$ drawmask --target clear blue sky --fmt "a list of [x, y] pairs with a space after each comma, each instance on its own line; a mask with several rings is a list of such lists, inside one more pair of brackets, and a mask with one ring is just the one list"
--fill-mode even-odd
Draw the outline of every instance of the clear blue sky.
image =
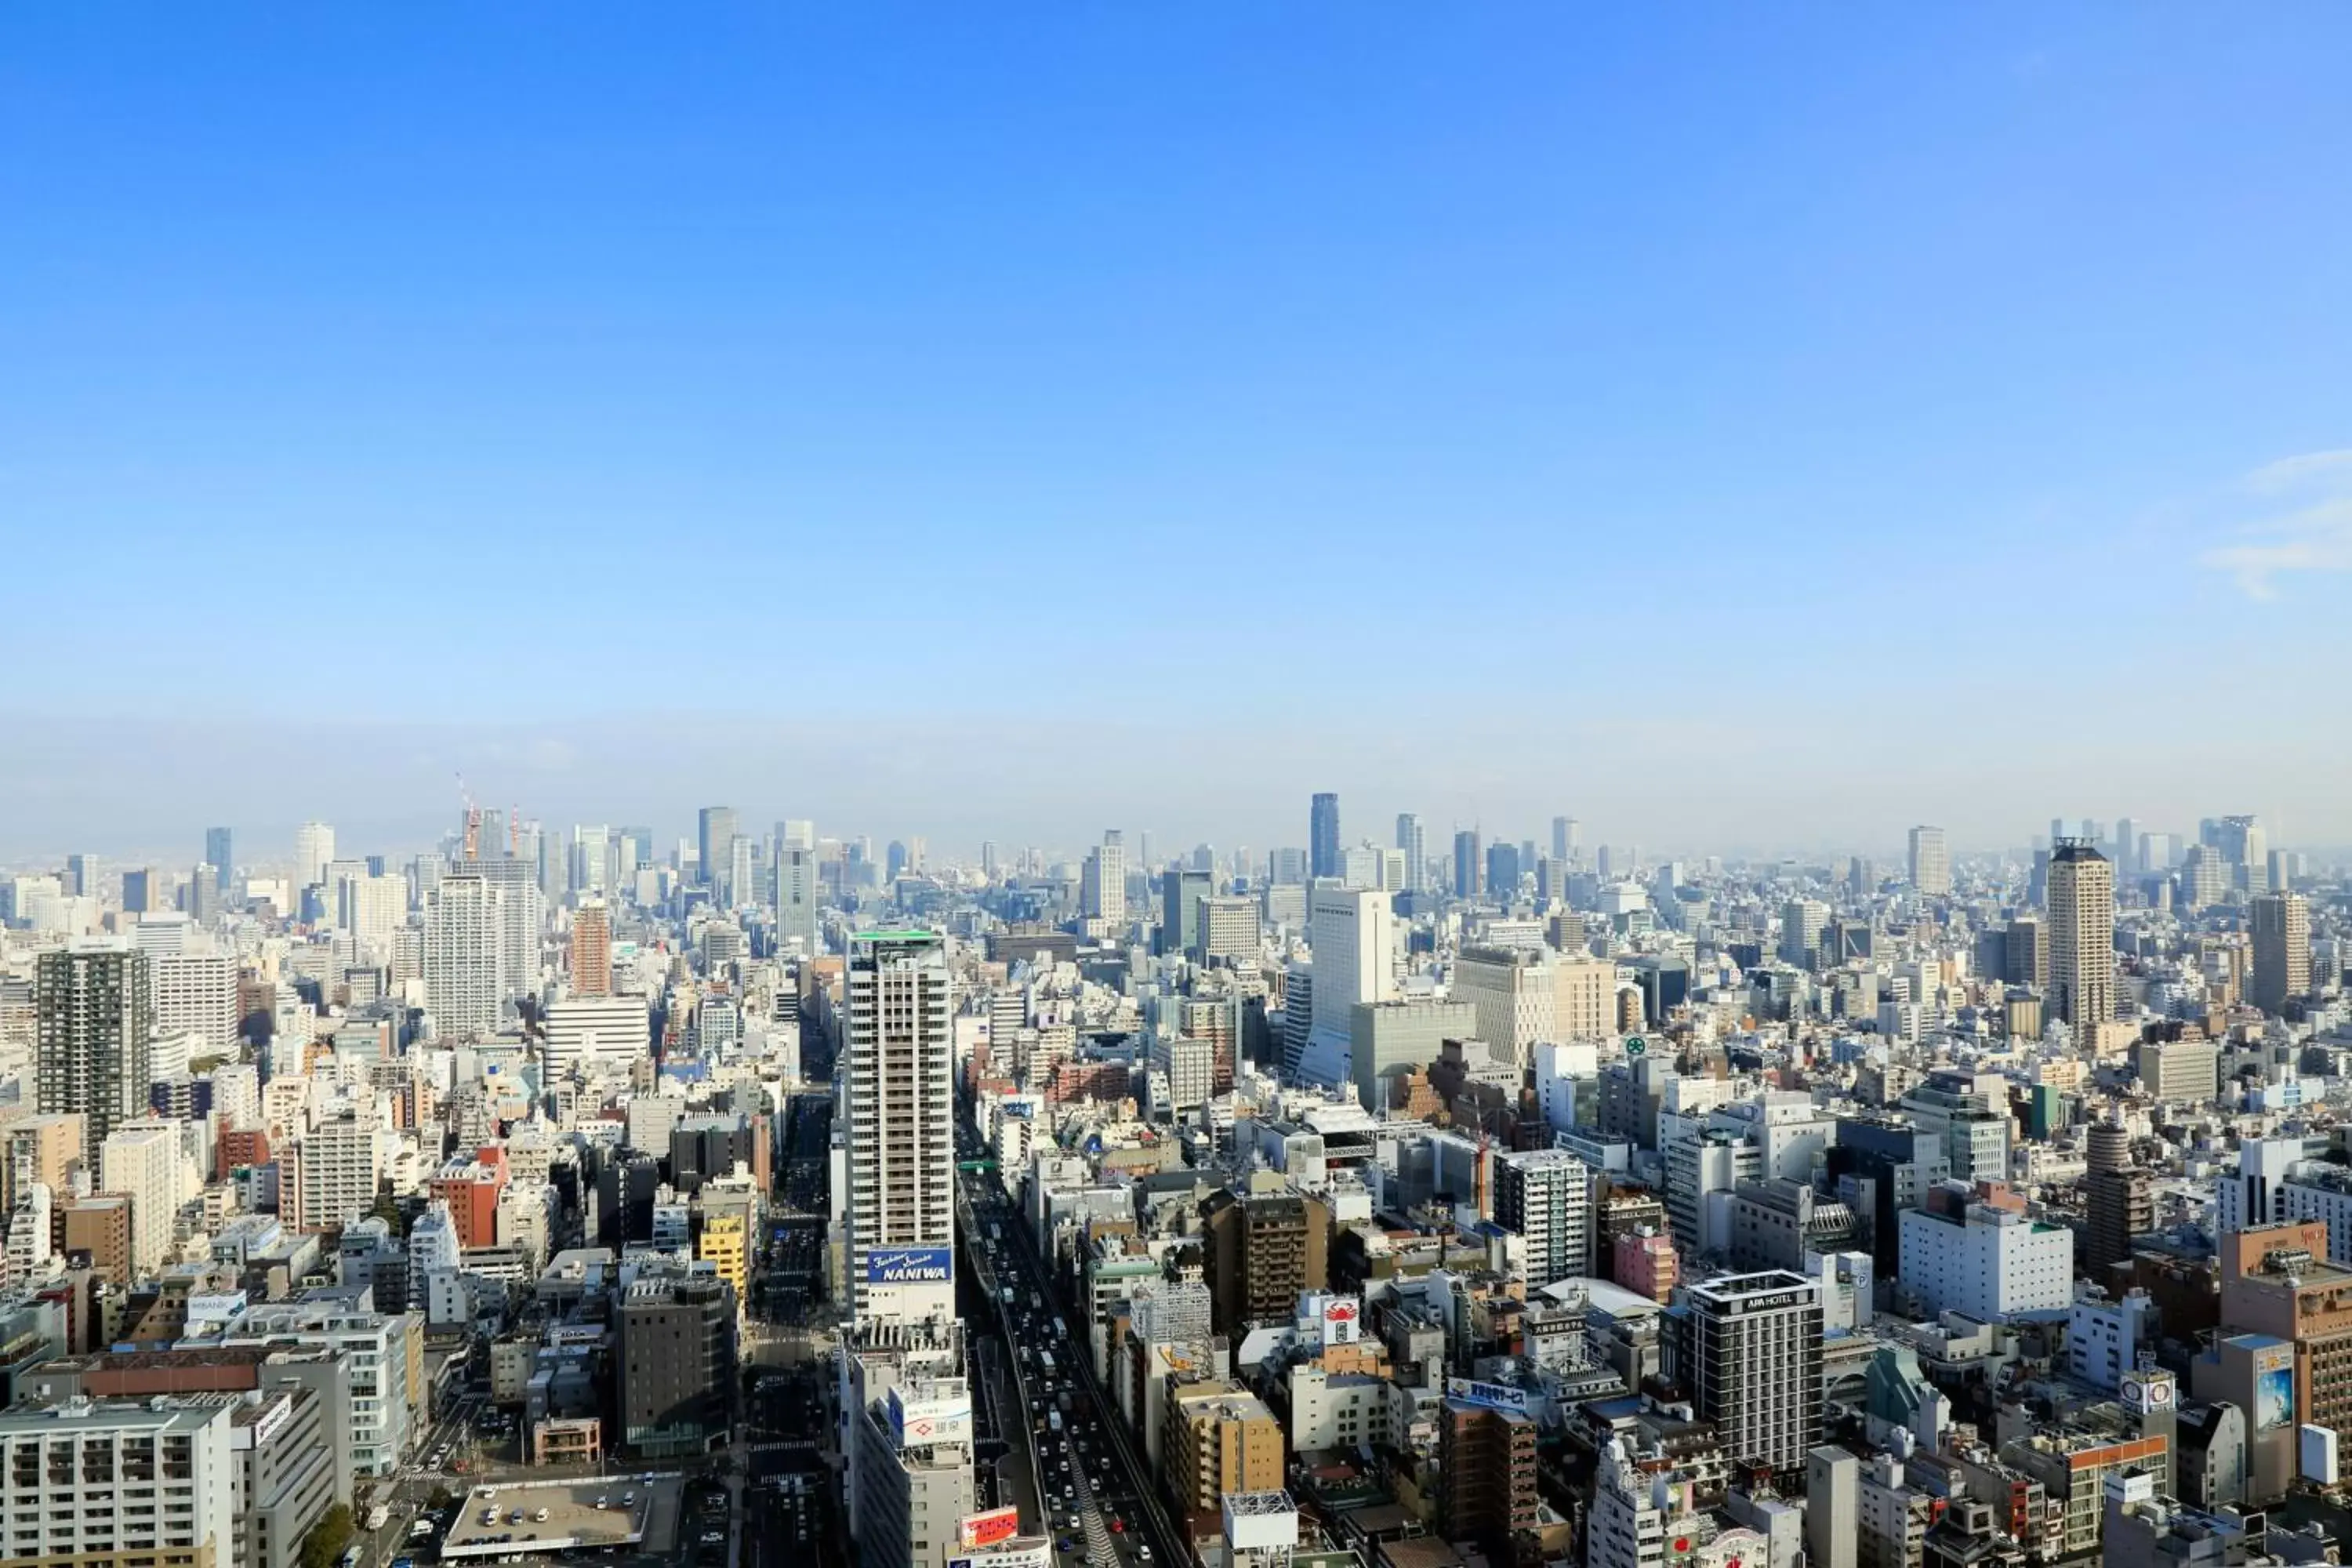
[[[750, 811], [922, 812], [948, 765], [961, 805], [905, 831], [1157, 816], [1165, 836], [1297, 841], [1308, 787], [1358, 791], [1363, 828], [1402, 805], [1527, 831], [1571, 808], [1619, 838], [1878, 837], [1934, 816], [1963, 837], [2016, 843], [2050, 814], [2260, 810], [2352, 840], [2339, 698], [2352, 551], [2352, 464], [2266, 467], [2352, 447], [2350, 9], [2338, 5], [1452, 6], [1447, 5], [16, 6], [0, 23], [0, 521], [13, 647], [1, 707], [67, 738], [0, 749], [0, 840], [45, 844], [198, 812], [396, 814], [384, 770], [334, 763], [355, 747], [417, 755], [410, 792], [471, 758], [487, 788], [596, 820], [730, 792]], [[884, 734], [774, 747], [915, 668], [879, 695]], [[268, 735], [310, 746], [327, 800], [298, 805]], [[1060, 737], [972, 758], [972, 738], [1035, 721]], [[693, 734], [685, 777], [645, 737]], [[1098, 725], [1117, 768], [1067, 737]]]

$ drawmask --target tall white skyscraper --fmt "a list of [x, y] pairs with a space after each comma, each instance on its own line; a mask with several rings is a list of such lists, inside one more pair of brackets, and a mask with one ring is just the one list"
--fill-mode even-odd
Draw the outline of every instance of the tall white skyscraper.
[[1313, 962], [1312, 1028], [1298, 1067], [1299, 1076], [1313, 1082], [1338, 1083], [1349, 1079], [1354, 1005], [1386, 1000], [1393, 987], [1394, 963], [1390, 895], [1375, 889], [1352, 889], [1319, 885], [1311, 889], [1307, 927]]
[[1396, 825], [1396, 847], [1404, 857], [1404, 889], [1419, 892], [1425, 889], [1427, 854], [1424, 826], [1420, 816], [1413, 813], [1399, 814]]
[[2049, 873], [2049, 906], [2051, 920], [2051, 960], [2050, 1016], [2074, 1025], [2079, 1033], [2116, 1019], [2114, 888], [2112, 865], [2084, 839], [2060, 839], [2053, 848]]
[[479, 874], [499, 896], [499, 917], [501, 1000], [536, 989], [541, 967], [541, 936], [546, 909], [531, 866], [520, 860], [502, 858], [459, 863], [456, 868]]
[[425, 974], [427, 1005], [437, 1035], [447, 1037], [496, 1033], [507, 988], [503, 963], [505, 910], [503, 893], [475, 868], [445, 874], [428, 900], [425, 934]]
[[1947, 896], [1952, 891], [1952, 882], [1945, 831], [1941, 826], [1921, 826], [1911, 828], [1909, 836], [1909, 879], [1916, 890], [1927, 896]]
[[848, 1016], [844, 1039], [846, 1085], [846, 1214], [853, 1313], [857, 1321], [949, 1321], [955, 1318], [951, 978], [944, 938], [935, 932], [914, 931], [864, 933], [853, 940], [845, 976]]
[[1125, 924], [1126, 869], [1123, 837], [1118, 829], [1106, 830], [1101, 845], [1088, 855], [1083, 873], [1081, 889], [1082, 912], [1087, 919], [1100, 919], [1113, 928]]
[[295, 857], [298, 889], [320, 883], [327, 865], [336, 858], [335, 831], [331, 826], [311, 820], [298, 827], [295, 838]]

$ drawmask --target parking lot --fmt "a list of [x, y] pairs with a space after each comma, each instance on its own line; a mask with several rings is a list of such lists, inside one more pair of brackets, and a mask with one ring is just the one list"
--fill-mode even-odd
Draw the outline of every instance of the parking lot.
[[[681, 1489], [678, 1477], [630, 1474], [574, 1481], [480, 1485], [467, 1489], [458, 1515], [439, 1545], [443, 1560], [501, 1560], [528, 1554], [629, 1550], [667, 1555], [678, 1547]], [[720, 1528], [723, 1557], [723, 1510]]]

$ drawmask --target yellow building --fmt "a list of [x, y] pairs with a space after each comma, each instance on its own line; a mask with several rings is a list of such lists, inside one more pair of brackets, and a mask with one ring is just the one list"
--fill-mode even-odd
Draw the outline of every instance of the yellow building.
[[713, 1215], [706, 1218], [698, 1246], [698, 1258], [712, 1264], [719, 1276], [731, 1284], [740, 1311], [744, 1304], [747, 1293], [750, 1234], [745, 1215], [731, 1213]]

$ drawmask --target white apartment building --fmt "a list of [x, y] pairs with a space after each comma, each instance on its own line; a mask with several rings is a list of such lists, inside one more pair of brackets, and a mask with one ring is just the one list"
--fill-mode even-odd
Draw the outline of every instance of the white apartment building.
[[1591, 1273], [1591, 1168], [1573, 1154], [1560, 1149], [1506, 1152], [1494, 1157], [1496, 1219], [1526, 1238], [1527, 1286], [1531, 1289]]
[[943, 936], [918, 931], [863, 933], [853, 940], [845, 977], [846, 1010], [843, 1058], [846, 1077], [846, 1217], [853, 1312], [858, 1321], [950, 1320], [954, 1317], [951, 977]]
[[252, 1308], [224, 1343], [250, 1344], [279, 1340], [340, 1351], [351, 1365], [352, 1458], [355, 1474], [383, 1477], [396, 1471], [408, 1447], [415, 1415], [411, 1401], [411, 1373], [421, 1373], [422, 1321], [415, 1314], [354, 1313], [326, 1303], [282, 1302]]
[[375, 1205], [382, 1171], [382, 1133], [373, 1121], [353, 1110], [327, 1119], [299, 1137], [293, 1146], [293, 1180], [281, 1188], [281, 1201], [288, 1208], [289, 1227], [298, 1231], [319, 1232], [341, 1226]]
[[503, 944], [505, 915], [503, 892], [478, 873], [467, 871], [446, 874], [428, 899], [424, 953], [426, 1004], [437, 1036], [445, 1037], [495, 1034], [499, 1026], [507, 989]]
[[1958, 1217], [1913, 1208], [1899, 1216], [1899, 1279], [1918, 1293], [1928, 1315], [1952, 1310], [1984, 1322], [1997, 1322], [2015, 1313], [2066, 1313], [2072, 1300], [2074, 1235], [2064, 1228], [2033, 1221], [2021, 1213], [1977, 1203]]
[[19, 1406], [0, 1413], [0, 1523], [9, 1558], [26, 1562], [104, 1563], [135, 1562], [226, 1565], [236, 1561], [236, 1500], [238, 1464], [231, 1444], [238, 1401], [216, 1398], [98, 1401], [77, 1396], [47, 1408]]
[[225, 953], [183, 952], [151, 956], [149, 970], [155, 1032], [159, 1036], [195, 1035], [206, 1054], [234, 1055], [238, 1047], [237, 967], [234, 956]]
[[1198, 1108], [1210, 1099], [1213, 1087], [1214, 1048], [1211, 1041], [1187, 1035], [1162, 1032], [1153, 1037], [1150, 1055], [1151, 1068], [1167, 1079], [1170, 1108], [1180, 1115]]

